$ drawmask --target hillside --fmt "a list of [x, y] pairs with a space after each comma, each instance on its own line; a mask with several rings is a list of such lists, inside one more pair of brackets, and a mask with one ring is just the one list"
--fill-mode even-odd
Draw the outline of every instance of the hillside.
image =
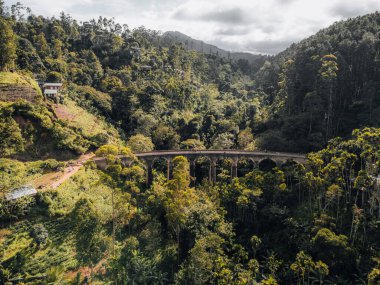
[[36, 102], [41, 101], [42, 97], [42, 93], [40, 88], [35, 80], [34, 80], [29, 76], [24, 74], [20, 74], [13, 72], [0, 72], [0, 101], [6, 102], [7, 101], [16, 101], [20, 99], [26, 100], [30, 102]]
[[[337, 136], [348, 136], [354, 128], [369, 126], [379, 127], [380, 95], [380, 12], [339, 22], [294, 45], [267, 62], [255, 76], [256, 81], [268, 97], [271, 116], [269, 120], [260, 128], [267, 131], [263, 134], [262, 147], [270, 149], [287, 149], [291, 146], [296, 150], [314, 150], [320, 148], [326, 144], [328, 140]], [[282, 143], [273, 146], [270, 141], [275, 138]]]
[[40, 88], [35, 80], [34, 80], [30, 77], [26, 75], [22, 75], [14, 72], [0, 72], [0, 85], [23, 85], [32, 87], [35, 90], [41, 95], [42, 95]]
[[[252, 67], [258, 69], [246, 61], [232, 61], [216, 55], [209, 55], [186, 50], [181, 44], [158, 46], [159, 33], [142, 28], [131, 30], [121, 26], [112, 20], [101, 19], [83, 23], [80, 27], [67, 14], [58, 19], [47, 19], [41, 24], [38, 17], [31, 14], [27, 21], [15, 21], [14, 28], [17, 33], [16, 58], [15, 63], [20, 70], [26, 70], [45, 80], [52, 78], [65, 81], [65, 89], [61, 98], [75, 101], [80, 107], [103, 118], [128, 137], [132, 135], [142, 135], [151, 139], [157, 149], [177, 148], [186, 140], [196, 140], [207, 147], [218, 147], [222, 145], [229, 148], [239, 146], [238, 134], [247, 132], [267, 115], [262, 110], [265, 104], [261, 93], [254, 90]], [[239, 145], [244, 148], [254, 141], [250, 140]]]
[[180, 32], [176, 31], [166, 31], [161, 37], [161, 42], [165, 45], [169, 46], [173, 44], [180, 44], [184, 46], [187, 50], [194, 51], [210, 55], [215, 55], [222, 58], [232, 61], [238, 62], [242, 70], [251, 74], [255, 74], [269, 57], [265, 55], [260, 55], [244, 52], [233, 52], [227, 51], [210, 44], [208, 44], [200, 40], [194, 39]]
[[[31, 88], [41, 95], [38, 99], [0, 97], [0, 284], [57, 285], [111, 284], [162, 285], [207, 285], [380, 284], [380, 129], [378, 123], [380, 67], [378, 68], [380, 14], [376, 13], [334, 24], [274, 57], [245, 54], [232, 54], [179, 34], [174, 42], [158, 32], [141, 27], [133, 29], [104, 17], [81, 23], [64, 13], [57, 17], [36, 16], [20, 3], [8, 9], [0, 0], [0, 84]], [[213, 149], [225, 154], [221, 157], [200, 157], [196, 162], [182, 156], [145, 161], [137, 159], [136, 153], [171, 149]], [[306, 161], [272, 161], [266, 151], [308, 152]], [[44, 82], [62, 83], [62, 89], [54, 96], [43, 95], [32, 76]], [[235, 158], [226, 156], [225, 149], [261, 151], [264, 159]], [[190, 44], [206, 47], [210, 50], [199, 52]], [[101, 168], [92, 159], [94, 155], [104, 163]]]
[[79, 106], [77, 102], [67, 97], [58, 104], [48, 100], [43, 96], [40, 88], [36, 81], [24, 74], [13, 72], [0, 72], [0, 79], [0, 136], [2, 143], [0, 147], [0, 156], [13, 157], [24, 160], [34, 160], [44, 158], [56, 158], [68, 160], [89, 150], [94, 149], [105, 143], [120, 143], [120, 134], [106, 119], [101, 112], [90, 108], [91, 104], [99, 103], [100, 111], [102, 102], [110, 99], [100, 92], [95, 92], [90, 89], [82, 89], [75, 86], [70, 87], [70, 95], [77, 97], [87, 95], [88, 99], [83, 97], [80, 101], [84, 107]]
[[91, 149], [93, 150], [103, 144], [108, 142], [119, 143], [120, 139], [119, 134], [115, 128], [105, 121], [103, 117], [94, 115], [78, 106], [74, 102], [67, 99], [63, 104], [53, 105], [46, 105], [42, 103], [33, 103], [25, 101], [9, 102], [0, 102], [0, 114], [1, 116], [0, 135], [2, 142], [0, 149], [0, 153], [2, 157], [12, 157], [24, 160], [37, 160], [43, 158], [58, 158], [64, 160], [68, 160]]

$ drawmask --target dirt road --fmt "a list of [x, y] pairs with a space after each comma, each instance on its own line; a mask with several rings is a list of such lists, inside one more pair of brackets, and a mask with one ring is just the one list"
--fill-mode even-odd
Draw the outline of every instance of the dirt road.
[[94, 153], [89, 153], [82, 155], [73, 163], [69, 165], [60, 172], [50, 173], [44, 175], [38, 178], [34, 181], [32, 183], [39, 191], [47, 189], [55, 189], [76, 173], [82, 167], [84, 163], [95, 156]]

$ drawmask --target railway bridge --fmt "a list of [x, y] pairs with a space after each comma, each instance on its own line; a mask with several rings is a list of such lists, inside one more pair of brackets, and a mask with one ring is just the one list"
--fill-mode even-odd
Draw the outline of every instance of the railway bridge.
[[[146, 166], [147, 179], [146, 180], [148, 185], [152, 184], [153, 176], [153, 165], [156, 159], [165, 159], [167, 168], [167, 177], [170, 178], [172, 159], [177, 156], [184, 156], [190, 161], [190, 174], [193, 178], [195, 174], [196, 163], [198, 159], [205, 158], [209, 160], [209, 180], [214, 183], [216, 182], [217, 166], [218, 159], [227, 159], [231, 161], [231, 178], [237, 177], [238, 163], [240, 159], [246, 159], [250, 160], [255, 164], [259, 164], [264, 160], [272, 160], [278, 167], [287, 161], [291, 161], [302, 164], [306, 162], [306, 155], [302, 154], [277, 152], [256, 151], [234, 150], [229, 149], [227, 150], [158, 150], [147, 152], [135, 153], [136, 157], [144, 162]], [[98, 157], [93, 159], [100, 168], [105, 168], [107, 165], [106, 158]], [[121, 160], [123, 164], [127, 165], [131, 163], [130, 158], [123, 156], [117, 156]]]

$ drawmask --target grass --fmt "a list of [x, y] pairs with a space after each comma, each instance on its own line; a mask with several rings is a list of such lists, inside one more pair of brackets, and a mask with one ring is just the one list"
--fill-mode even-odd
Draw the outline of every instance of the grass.
[[5, 191], [6, 192], [14, 188], [16, 188], [26, 184], [30, 184], [36, 187], [38, 186], [38, 183], [33, 183], [33, 181], [38, 181], [42, 176], [50, 171], [43, 168], [43, 164], [42, 161], [22, 162], [12, 159], [0, 158], [0, 180]]
[[[76, 259], [75, 238], [69, 215], [75, 204], [81, 197], [90, 199], [94, 204], [104, 224], [109, 222], [112, 216], [112, 206], [111, 202], [112, 188], [102, 182], [100, 170], [82, 167], [76, 174], [66, 181], [55, 190], [58, 196], [52, 200], [50, 207], [54, 210], [51, 216], [37, 214], [33, 214], [26, 216], [25, 220], [15, 222], [7, 226], [0, 230], [0, 264], [6, 265], [11, 263], [14, 260], [17, 253], [22, 253], [26, 257], [25, 264], [12, 273], [12, 277], [19, 276], [27, 277], [30, 276], [40, 276], [47, 273], [51, 268], [62, 268], [65, 278], [70, 279], [74, 278], [77, 272], [82, 268]], [[36, 224], [42, 224], [48, 232], [49, 240], [45, 246], [38, 247], [30, 235], [31, 228]], [[24, 284], [35, 284], [27, 281]], [[119, 197], [117, 191], [115, 195], [115, 198]]]
[[39, 219], [35, 222], [41, 223], [47, 230], [49, 234], [49, 238], [50, 242], [47, 246], [37, 250], [31, 255], [29, 257], [26, 263], [26, 267], [30, 275], [36, 275], [45, 273], [47, 269], [57, 266], [61, 266], [64, 268], [70, 269], [76, 267], [77, 263], [75, 256], [75, 251], [74, 249], [72, 232], [70, 226], [69, 220], [67, 218], [49, 219], [45, 218], [43, 219]]
[[57, 189], [60, 195], [62, 205], [67, 213], [71, 211], [79, 198], [87, 198], [91, 200], [98, 211], [103, 222], [109, 220], [112, 215], [112, 203], [111, 199], [112, 195], [112, 188], [102, 183], [100, 175], [101, 171], [92, 169], [88, 169], [82, 168], [72, 177], [59, 186]]
[[[100, 213], [104, 217], [110, 217], [112, 211], [111, 208], [111, 201], [112, 189], [101, 181], [101, 170], [85, 169], [84, 167], [69, 179], [60, 185], [57, 189], [59, 195], [59, 199], [53, 201], [53, 203], [58, 203], [54, 206], [67, 213], [71, 211], [76, 201], [81, 197], [88, 198], [93, 201]], [[0, 159], [0, 170], [1, 168], [0, 179], [6, 191], [26, 184], [39, 184], [43, 178], [50, 175], [55, 176], [57, 172], [53, 172], [46, 174], [44, 170], [40, 168], [41, 162], [20, 162], [16, 160], [6, 159]], [[2, 229], [0, 232], [0, 240], [8, 233]]]
[[56, 115], [62, 120], [66, 121], [69, 125], [83, 130], [84, 135], [88, 136], [92, 136], [100, 134], [109, 134], [109, 137], [114, 139], [115, 143], [119, 141], [118, 137], [119, 137], [117, 130], [109, 124], [105, 122], [102, 118], [97, 117], [86, 110], [77, 105], [73, 100], [67, 98], [64, 105], [62, 104], [58, 105], [54, 107]]
[[[3, 254], [0, 257], [0, 263], [5, 262], [13, 258], [18, 253], [24, 252], [26, 256], [25, 266], [19, 269], [32, 276], [33, 276], [45, 273], [47, 269], [57, 266], [62, 266], [68, 270], [77, 267], [77, 262], [75, 258], [75, 253], [72, 234], [69, 222], [67, 218], [61, 218], [51, 219], [47, 217], [40, 217], [35, 219], [27, 220], [20, 222], [14, 224], [7, 229], [10, 233], [0, 244], [0, 250]], [[42, 224], [47, 230], [49, 234], [49, 241], [47, 245], [40, 248], [35, 244], [29, 234], [31, 229], [32, 225], [38, 223]]]
[[19, 252], [25, 249], [29, 248], [30, 244], [31, 244], [32, 240], [27, 233], [23, 233], [21, 234], [16, 236], [11, 244], [6, 248], [4, 252], [3, 259], [6, 260], [11, 258], [17, 254]]
[[15, 85], [26, 85], [30, 86], [35, 90], [36, 90], [39, 95], [42, 95], [41, 89], [36, 81], [30, 77], [26, 75], [21, 74], [12, 72], [0, 72], [0, 84]]
[[7, 239], [8, 236], [12, 234], [12, 231], [8, 229], [0, 229], [0, 245], [4, 243], [3, 242]]

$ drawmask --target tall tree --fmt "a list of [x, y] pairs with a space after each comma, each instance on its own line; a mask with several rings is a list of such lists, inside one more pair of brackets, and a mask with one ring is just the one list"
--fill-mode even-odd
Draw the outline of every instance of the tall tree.
[[4, 2], [3, 0], [0, 0], [0, 17], [3, 17], [5, 13]]
[[334, 110], [333, 105], [335, 97], [335, 88], [338, 69], [337, 56], [329, 54], [322, 57], [321, 62], [321, 67], [319, 72], [321, 77], [323, 88], [327, 94], [328, 98], [327, 97], [328, 103], [328, 107], [326, 119], [326, 141], [332, 136], [333, 120], [333, 116], [334, 116], [333, 112]]
[[11, 26], [10, 21], [1, 17], [0, 18], [0, 70], [5, 71], [6, 71], [14, 67], [14, 63], [16, 58], [16, 38]]
[[94, 206], [88, 199], [82, 198], [76, 203], [72, 213], [72, 215], [74, 222], [76, 241], [77, 258], [85, 264], [89, 266], [91, 270], [91, 276], [93, 266], [99, 261], [105, 249], [101, 247], [103, 244], [101, 236], [101, 226], [100, 219], [99, 215]]

